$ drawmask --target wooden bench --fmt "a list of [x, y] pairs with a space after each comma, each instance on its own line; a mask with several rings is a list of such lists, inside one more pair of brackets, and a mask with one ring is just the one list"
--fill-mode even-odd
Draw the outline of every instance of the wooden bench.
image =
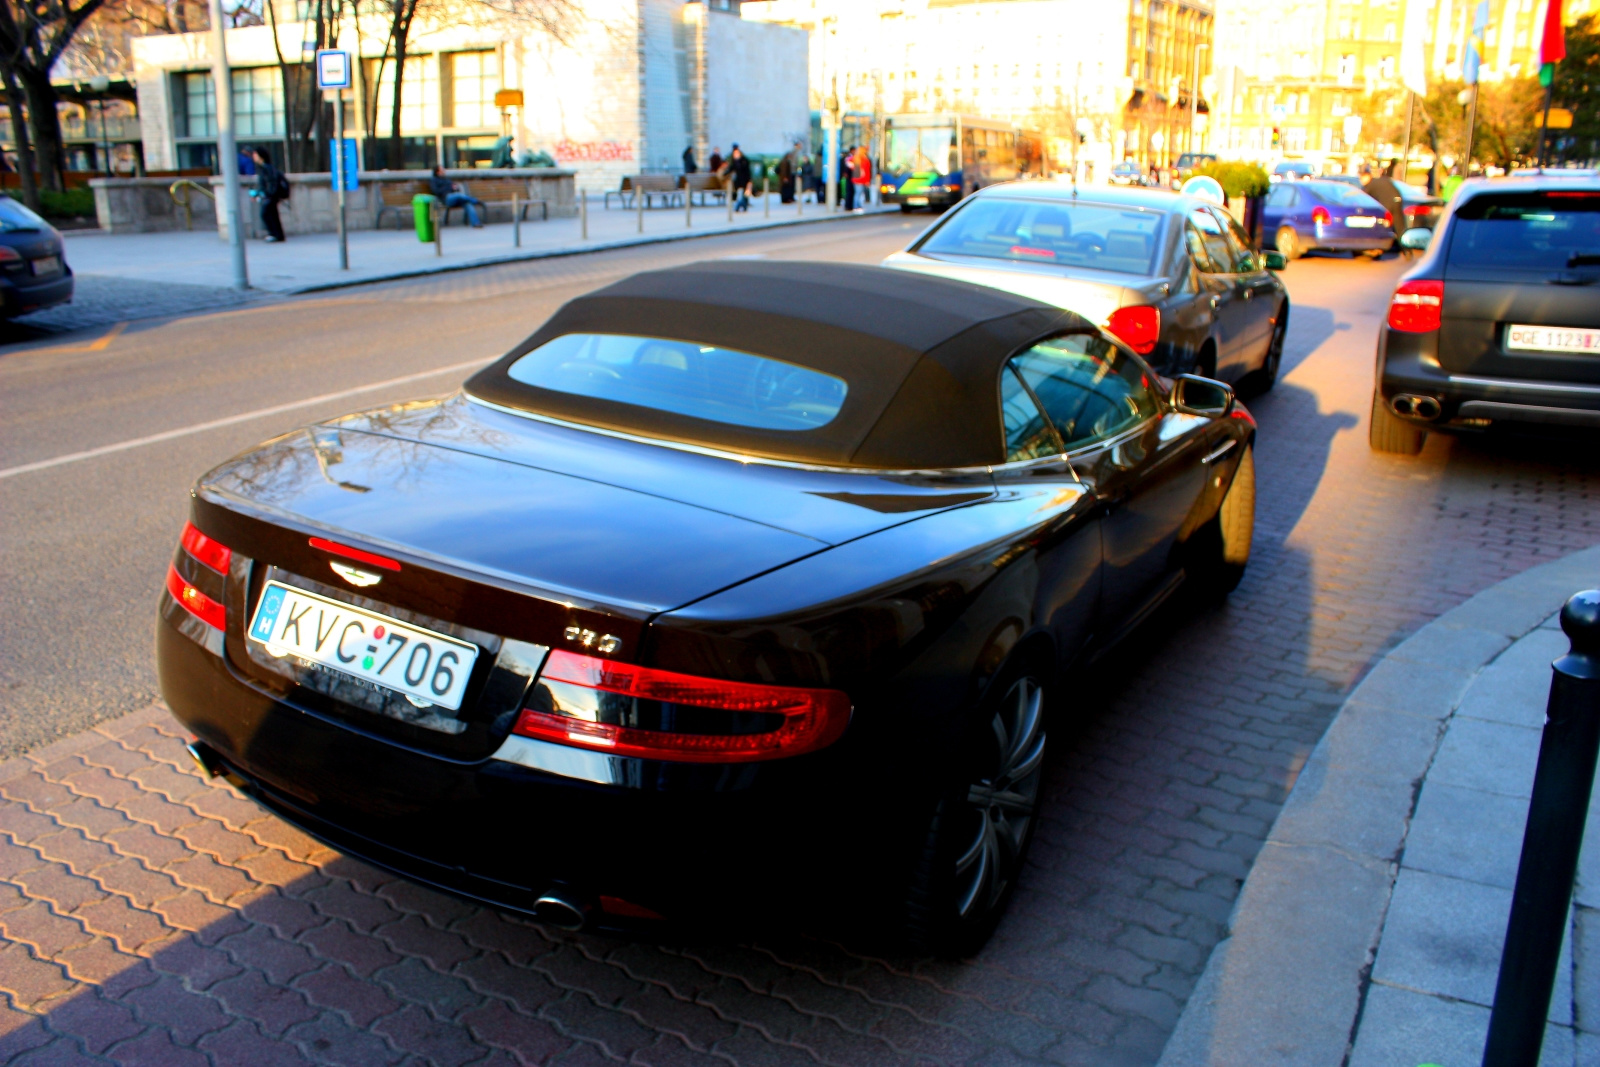
[[709, 198], [713, 198], [715, 202], [720, 203], [726, 198], [727, 179], [714, 173], [703, 172], [693, 174], [681, 175], [679, 179], [679, 188], [686, 195], [692, 197], [699, 195], [698, 204], [706, 205]]
[[668, 208], [681, 201], [674, 176], [663, 174], [637, 174], [623, 176], [619, 189], [605, 192], [604, 207], [609, 210], [610, 198], [616, 195], [624, 208], [632, 206], [636, 195], [644, 195], [644, 207], [651, 207], [656, 197], [661, 197]]
[[412, 199], [415, 195], [429, 193], [430, 189], [427, 180], [396, 182], [372, 182], [376, 192], [376, 212], [374, 228], [380, 230], [385, 213], [394, 212], [397, 217], [397, 229], [403, 229], [411, 223]]
[[[530, 208], [537, 206], [543, 220], [548, 220], [548, 202], [542, 199], [530, 199], [527, 180], [510, 177], [495, 177], [483, 179], [464, 179], [459, 181], [468, 194], [483, 202], [485, 216], [491, 206], [505, 205], [509, 210], [515, 200], [517, 214], [525, 221]], [[445, 209], [442, 222], [447, 225], [451, 211], [461, 210], [460, 206]]]

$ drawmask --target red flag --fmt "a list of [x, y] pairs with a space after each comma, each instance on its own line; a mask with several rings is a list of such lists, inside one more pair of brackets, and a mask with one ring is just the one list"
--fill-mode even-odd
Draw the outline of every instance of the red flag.
[[1566, 55], [1562, 17], [1562, 0], [1548, 0], [1546, 15], [1541, 42], [1540, 57], [1540, 64], [1551, 64], [1561, 61]]

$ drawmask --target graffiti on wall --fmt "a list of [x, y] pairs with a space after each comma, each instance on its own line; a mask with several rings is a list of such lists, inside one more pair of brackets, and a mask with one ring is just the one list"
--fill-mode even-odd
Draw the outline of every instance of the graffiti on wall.
[[583, 161], [632, 161], [634, 157], [634, 150], [632, 141], [603, 141], [577, 142], [564, 139], [557, 142], [554, 147], [554, 155], [558, 162]]

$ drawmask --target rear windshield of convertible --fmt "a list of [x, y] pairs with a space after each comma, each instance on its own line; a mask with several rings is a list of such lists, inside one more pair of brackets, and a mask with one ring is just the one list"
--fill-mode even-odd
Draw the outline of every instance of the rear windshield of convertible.
[[558, 336], [517, 359], [506, 372], [514, 381], [552, 391], [632, 405], [734, 426], [777, 431], [806, 431], [826, 426], [838, 415], [848, 392], [847, 383], [839, 377], [784, 361], [728, 348], [664, 338], [613, 334], [575, 333]]

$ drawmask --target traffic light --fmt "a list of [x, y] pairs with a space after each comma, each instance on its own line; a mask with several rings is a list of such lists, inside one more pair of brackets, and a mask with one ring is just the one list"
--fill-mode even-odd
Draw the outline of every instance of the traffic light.
[[1272, 131], [1271, 145], [1274, 149], [1281, 147], [1281, 129], [1273, 126]]

